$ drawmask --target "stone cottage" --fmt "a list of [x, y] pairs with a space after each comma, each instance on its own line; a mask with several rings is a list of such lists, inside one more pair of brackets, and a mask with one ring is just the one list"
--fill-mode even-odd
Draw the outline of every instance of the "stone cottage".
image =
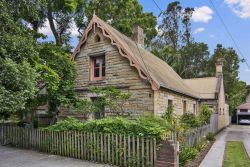
[[[228, 110], [225, 110], [225, 103], [222, 70], [222, 64], [218, 62], [217, 67], [217, 76], [210, 78], [193, 79], [187, 80], [182, 79], [168, 64], [152, 54], [144, 48], [144, 39], [143, 30], [137, 26], [133, 28], [133, 34], [132, 38], [127, 37], [96, 16], [94, 15], [83, 35], [72, 56], [74, 62], [77, 70], [76, 89], [79, 96], [94, 100], [97, 97], [89, 91], [89, 88], [94, 86], [101, 87], [113, 86], [123, 91], [131, 93], [131, 97], [125, 107], [125, 111], [134, 114], [142, 114], [145, 112], [149, 112], [155, 115], [162, 115], [165, 111], [167, 106], [172, 105], [176, 114], [181, 115], [186, 112], [190, 112], [196, 114], [198, 113], [200, 104], [205, 103], [211, 105], [215, 112], [221, 111], [224, 115], [228, 115]], [[197, 83], [194, 87], [196, 80], [204, 84]], [[209, 79], [209, 83], [205, 82]], [[206, 91], [210, 91], [208, 95]], [[226, 125], [223, 123], [223, 127]]]
[[223, 77], [223, 59], [218, 59], [216, 63], [216, 76], [214, 77], [195, 78], [189, 79], [184, 79], [184, 82], [191, 88], [196, 91], [199, 95], [200, 100], [199, 104], [205, 104], [212, 108], [214, 112], [215, 115], [216, 113], [216, 121], [218, 125], [218, 129], [221, 129], [226, 126], [230, 123], [229, 120], [230, 120], [229, 115], [229, 107], [226, 103], [225, 98], [224, 86]]

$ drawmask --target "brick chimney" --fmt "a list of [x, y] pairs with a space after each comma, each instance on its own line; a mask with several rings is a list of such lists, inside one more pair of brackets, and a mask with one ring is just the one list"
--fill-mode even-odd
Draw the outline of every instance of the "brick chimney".
[[137, 25], [133, 27], [133, 32], [132, 39], [138, 44], [142, 47], [144, 47], [144, 36], [143, 29]]
[[218, 58], [215, 64], [216, 66], [216, 77], [223, 75], [223, 63], [224, 59], [222, 58]]

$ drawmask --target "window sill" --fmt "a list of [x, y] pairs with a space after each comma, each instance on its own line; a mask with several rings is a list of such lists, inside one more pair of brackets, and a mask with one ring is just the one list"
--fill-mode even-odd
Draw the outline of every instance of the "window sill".
[[106, 83], [105, 78], [104, 78], [100, 80], [91, 80], [87, 83], [92, 84], [97, 84]]

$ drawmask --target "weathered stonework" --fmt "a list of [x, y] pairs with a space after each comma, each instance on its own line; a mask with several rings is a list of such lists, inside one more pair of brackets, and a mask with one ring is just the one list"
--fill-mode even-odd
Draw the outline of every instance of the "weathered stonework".
[[[198, 103], [196, 100], [189, 97], [177, 94], [170, 91], [164, 90], [160, 90], [158, 91], [154, 91], [154, 107], [155, 115], [161, 116], [160, 115], [164, 114], [165, 111], [167, 106], [168, 106], [168, 99], [174, 100], [173, 101], [173, 107], [175, 114], [180, 115], [184, 114], [183, 113], [183, 101], [186, 101], [186, 112], [197, 114], [198, 108], [199, 110]], [[195, 105], [195, 112], [194, 109], [194, 103]]]
[[[85, 45], [81, 49], [80, 54], [75, 57], [75, 62], [77, 71], [76, 88], [78, 95], [85, 98], [89, 98], [94, 96], [88, 91], [89, 88], [94, 86], [101, 87], [114, 86], [124, 91], [131, 93], [131, 97], [124, 107], [125, 111], [134, 115], [148, 113], [148, 112], [159, 116], [164, 113], [168, 104], [168, 98], [171, 97], [173, 101], [174, 111], [177, 115], [183, 115], [183, 102], [185, 99], [187, 106], [186, 112], [197, 113], [198, 109], [198, 103], [195, 99], [166, 90], [153, 91], [150, 84], [145, 80], [141, 79], [136, 69], [130, 66], [128, 60], [120, 55], [116, 47], [115, 47], [110, 44], [110, 40], [104, 37], [99, 29], [96, 29], [95, 32], [91, 32]], [[90, 62], [91, 56], [95, 56], [97, 55], [105, 55], [106, 67], [106, 75], [104, 80], [98, 81], [90, 81]], [[97, 34], [101, 38], [101, 42], [96, 42], [94, 39]], [[194, 103], [196, 108], [194, 112], [194, 110]]]
[[[134, 68], [129, 65], [129, 61], [125, 58], [120, 55], [116, 47], [112, 46], [109, 39], [105, 38], [102, 34], [98, 28], [95, 32], [91, 32], [88, 39], [86, 43], [82, 48], [80, 54], [75, 58], [75, 62], [77, 71], [76, 88], [78, 94], [82, 97], [86, 97], [90, 98], [91, 94], [88, 89], [95, 86], [100, 87], [114, 86], [124, 91], [131, 93], [128, 103], [125, 104], [124, 109], [127, 112], [134, 114], [142, 114], [145, 112], [149, 112], [153, 113], [154, 106], [153, 103], [153, 92], [150, 84], [146, 81], [140, 78], [138, 72]], [[98, 81], [90, 81], [90, 57], [96, 55], [105, 55], [106, 67], [106, 75], [104, 80]], [[101, 42], [95, 42], [94, 38], [97, 33], [101, 38]]]

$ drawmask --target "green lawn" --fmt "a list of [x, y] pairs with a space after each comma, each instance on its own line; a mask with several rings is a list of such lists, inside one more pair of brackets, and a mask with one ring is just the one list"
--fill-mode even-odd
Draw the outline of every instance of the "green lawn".
[[246, 152], [244, 148], [244, 146], [242, 142], [236, 141], [227, 141], [226, 144], [225, 152], [224, 154], [223, 167], [250, 167], [250, 162]]

